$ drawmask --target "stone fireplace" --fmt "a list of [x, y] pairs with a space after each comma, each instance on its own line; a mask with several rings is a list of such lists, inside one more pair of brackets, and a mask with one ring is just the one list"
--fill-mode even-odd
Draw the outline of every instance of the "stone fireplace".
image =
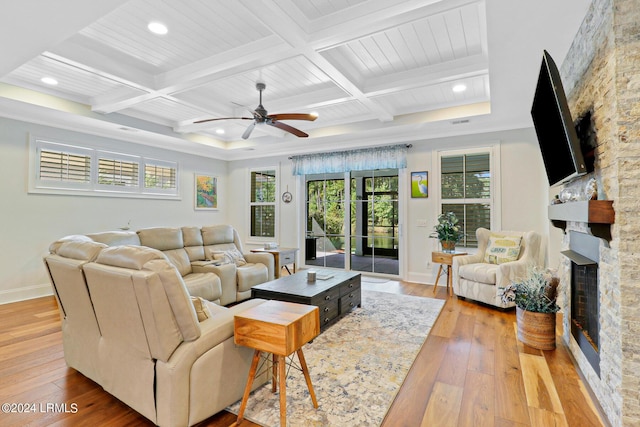
[[[576, 302], [571, 296], [574, 268], [570, 258], [561, 256], [558, 273], [561, 279], [562, 293], [561, 305], [564, 315], [564, 339], [571, 351], [579, 368], [612, 426], [640, 425], [640, 242], [640, 218], [637, 213], [640, 203], [640, 0], [594, 0], [561, 66], [561, 76], [574, 120], [591, 110], [596, 139], [594, 172], [567, 185], [576, 189], [582, 189], [589, 178], [595, 178], [598, 185], [598, 201], [612, 200], [615, 211], [615, 224], [605, 226], [609, 236], [598, 235], [599, 257], [595, 274], [599, 288], [597, 300], [599, 328], [597, 344], [599, 372], [589, 360], [572, 332], [573, 322], [568, 314]], [[566, 231], [562, 243], [563, 250], [575, 250], [575, 235], [584, 234], [589, 235], [598, 230], [589, 218], [567, 217], [561, 220]]]

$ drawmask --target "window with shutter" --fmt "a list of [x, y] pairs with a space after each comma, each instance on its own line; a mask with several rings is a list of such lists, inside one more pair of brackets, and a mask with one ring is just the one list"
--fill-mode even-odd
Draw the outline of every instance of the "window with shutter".
[[128, 161], [110, 158], [101, 158], [98, 159], [98, 184], [108, 186], [133, 187], [139, 187], [139, 161]]
[[86, 147], [76, 146], [60, 141], [52, 141], [30, 135], [29, 144], [29, 193], [80, 194], [90, 196], [118, 196], [148, 198], [179, 199], [178, 172], [178, 163], [159, 159], [152, 159], [133, 154], [117, 153]]
[[273, 239], [276, 234], [275, 225], [276, 211], [276, 168], [264, 170], [252, 170], [250, 173], [250, 223], [251, 237], [255, 237]]
[[177, 166], [174, 164], [173, 166], [152, 161], [146, 161], [144, 167], [145, 172], [144, 175], [144, 185], [145, 191], [156, 191], [177, 190]]
[[39, 176], [40, 180], [47, 181], [72, 182], [81, 183], [91, 183], [91, 157], [88, 155], [77, 154], [69, 152], [48, 150], [41, 150], [39, 158]]
[[463, 228], [463, 236], [458, 245], [465, 247], [472, 248], [478, 245], [475, 233], [478, 227], [491, 228], [492, 199], [491, 170], [491, 152], [487, 151], [449, 154], [445, 152], [440, 154], [441, 198], [441, 213], [454, 212]]

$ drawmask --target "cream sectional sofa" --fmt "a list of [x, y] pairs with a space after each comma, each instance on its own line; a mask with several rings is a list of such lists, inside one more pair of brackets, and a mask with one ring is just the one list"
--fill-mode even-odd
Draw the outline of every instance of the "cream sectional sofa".
[[[221, 305], [227, 305], [250, 298], [252, 286], [274, 279], [274, 257], [268, 253], [245, 253], [237, 231], [231, 225], [213, 225], [200, 227], [191, 226], [179, 227], [158, 227], [142, 229], [137, 231], [113, 231], [80, 235], [67, 236], [53, 243], [50, 248], [52, 252], [61, 244], [67, 241], [89, 241], [102, 243], [108, 246], [132, 245], [149, 247], [162, 251], [173, 265], [178, 269], [186, 285], [190, 295], [198, 296]], [[234, 250], [242, 255], [247, 264], [233, 263], [222, 264], [213, 259], [215, 255]]]
[[[184, 259], [177, 249], [159, 250], [139, 245], [137, 233], [112, 233], [67, 238], [51, 245], [50, 254], [44, 259], [61, 312], [64, 353], [67, 364], [99, 384], [107, 391], [156, 424], [162, 426], [191, 426], [211, 416], [241, 398], [254, 351], [248, 348], [236, 346], [233, 339], [233, 314], [265, 302], [256, 298], [227, 308], [188, 294], [187, 279], [192, 279], [192, 289], [223, 301], [219, 277], [212, 272], [202, 273], [193, 268], [188, 271], [186, 264], [178, 267], [168, 259]], [[174, 246], [161, 238], [165, 233], [159, 233], [154, 236], [167, 247]], [[268, 372], [256, 381], [256, 387], [268, 381]], [[146, 232], [141, 234], [146, 242]]]

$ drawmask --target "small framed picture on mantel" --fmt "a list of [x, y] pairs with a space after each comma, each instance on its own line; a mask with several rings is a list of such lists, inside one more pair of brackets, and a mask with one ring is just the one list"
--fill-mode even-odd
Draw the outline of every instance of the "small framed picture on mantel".
[[195, 173], [195, 210], [218, 210], [218, 180], [217, 176]]

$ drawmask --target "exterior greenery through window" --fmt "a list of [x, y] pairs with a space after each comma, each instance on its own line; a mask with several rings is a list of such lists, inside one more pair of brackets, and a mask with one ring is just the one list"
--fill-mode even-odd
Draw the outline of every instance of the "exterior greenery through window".
[[348, 174], [306, 175], [307, 219], [306, 231], [308, 236], [313, 239], [318, 251], [317, 257], [312, 260], [307, 259], [307, 264], [340, 268], [347, 268], [345, 254], [349, 249], [351, 270], [398, 274], [398, 262], [385, 262], [383, 258], [398, 260], [398, 171], [394, 170], [352, 171]]
[[485, 152], [454, 155], [442, 154], [440, 158], [441, 188], [441, 213], [454, 212], [458, 219], [463, 230], [462, 238], [458, 244], [465, 247], [477, 247], [478, 243], [475, 232], [478, 227], [490, 228], [491, 222], [491, 183], [490, 152]]
[[250, 179], [251, 187], [250, 191], [251, 233], [251, 237], [274, 238], [276, 233], [275, 227], [276, 193], [276, 169], [270, 169], [268, 170], [257, 170], [251, 171]]

